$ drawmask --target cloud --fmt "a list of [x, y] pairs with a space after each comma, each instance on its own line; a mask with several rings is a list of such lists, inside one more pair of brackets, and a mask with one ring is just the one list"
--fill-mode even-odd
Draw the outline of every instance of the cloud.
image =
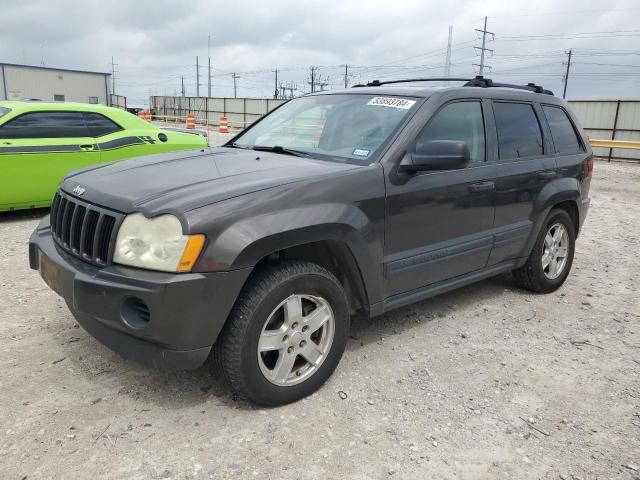
[[[640, 11], [634, 0], [619, 0], [605, 4], [596, 0], [537, 1], [534, 10], [530, 1], [464, 0], [453, 2], [408, 0], [320, 1], [273, 0], [268, 2], [237, 0], [231, 2], [156, 0], [115, 0], [108, 2], [93, 0], [23, 0], [4, 4], [0, 37], [0, 61], [40, 64], [42, 51], [46, 65], [104, 71], [109, 71], [112, 55], [118, 65], [117, 89], [135, 103], [143, 103], [149, 94], [173, 94], [184, 75], [188, 94], [195, 95], [195, 56], [200, 56], [202, 85], [206, 88], [207, 35], [212, 34], [213, 95], [232, 95], [231, 72], [239, 72], [239, 94], [245, 96], [268, 96], [272, 94], [275, 68], [280, 68], [280, 80], [298, 83], [299, 93], [307, 88], [308, 67], [315, 64], [332, 89], [342, 85], [343, 64], [350, 64], [351, 82], [377, 78], [443, 75], [448, 26], [454, 25], [453, 75], [472, 76], [476, 70], [476, 28], [481, 28], [483, 15], [489, 15], [488, 29], [496, 33], [496, 39], [488, 45], [496, 54], [487, 61], [495, 68], [490, 75], [501, 81], [540, 83], [561, 92], [566, 49], [573, 48], [576, 54], [568, 91], [573, 98], [636, 97], [640, 69], [630, 65], [640, 65], [640, 55], [620, 51], [614, 56], [612, 50], [640, 50], [640, 31], [634, 23]], [[574, 34], [583, 32], [617, 32], [594, 38]], [[563, 38], [527, 38], [523, 36], [561, 34]], [[623, 66], [601, 66], [593, 63], [615, 64]]]

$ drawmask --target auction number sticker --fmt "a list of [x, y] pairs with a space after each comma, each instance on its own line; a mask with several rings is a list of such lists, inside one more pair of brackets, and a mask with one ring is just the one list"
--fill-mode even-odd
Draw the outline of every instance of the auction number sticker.
[[352, 156], [356, 156], [365, 157], [369, 156], [370, 152], [370, 149], [354, 148], [352, 152]]
[[417, 101], [394, 97], [373, 97], [368, 103], [368, 105], [389, 107], [401, 109], [406, 110], [410, 109]]

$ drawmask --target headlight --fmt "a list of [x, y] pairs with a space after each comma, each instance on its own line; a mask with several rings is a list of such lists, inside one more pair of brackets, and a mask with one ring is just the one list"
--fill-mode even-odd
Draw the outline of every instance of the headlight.
[[180, 222], [174, 215], [163, 215], [150, 219], [140, 213], [136, 213], [126, 216], [119, 229], [117, 237], [113, 260], [116, 263], [155, 270], [171, 272], [187, 272], [191, 270], [203, 247], [205, 239], [203, 235], [183, 235]]

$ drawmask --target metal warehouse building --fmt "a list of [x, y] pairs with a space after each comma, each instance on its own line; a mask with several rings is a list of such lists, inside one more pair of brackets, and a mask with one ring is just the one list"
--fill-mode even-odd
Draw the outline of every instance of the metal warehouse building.
[[111, 90], [110, 73], [75, 70], [5, 63], [0, 63], [0, 99], [9, 100], [21, 100], [36, 99], [44, 101], [57, 101], [110, 104], [110, 96]]

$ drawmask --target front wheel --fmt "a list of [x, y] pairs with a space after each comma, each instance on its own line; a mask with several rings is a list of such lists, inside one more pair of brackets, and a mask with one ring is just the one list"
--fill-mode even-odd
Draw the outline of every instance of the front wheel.
[[561, 209], [556, 209], [551, 211], [543, 227], [540, 232], [527, 261], [523, 266], [513, 271], [515, 279], [523, 288], [540, 293], [549, 293], [560, 287], [566, 279], [571, 269], [575, 246], [575, 231], [573, 223], [567, 212]]
[[339, 362], [347, 342], [349, 327], [349, 312], [347, 299], [343, 287], [333, 274], [318, 265], [297, 261], [290, 261], [269, 266], [252, 277], [239, 296], [216, 347], [215, 355], [234, 392], [239, 396], [255, 403], [268, 406], [284, 404], [300, 399], [314, 392], [329, 378]]

